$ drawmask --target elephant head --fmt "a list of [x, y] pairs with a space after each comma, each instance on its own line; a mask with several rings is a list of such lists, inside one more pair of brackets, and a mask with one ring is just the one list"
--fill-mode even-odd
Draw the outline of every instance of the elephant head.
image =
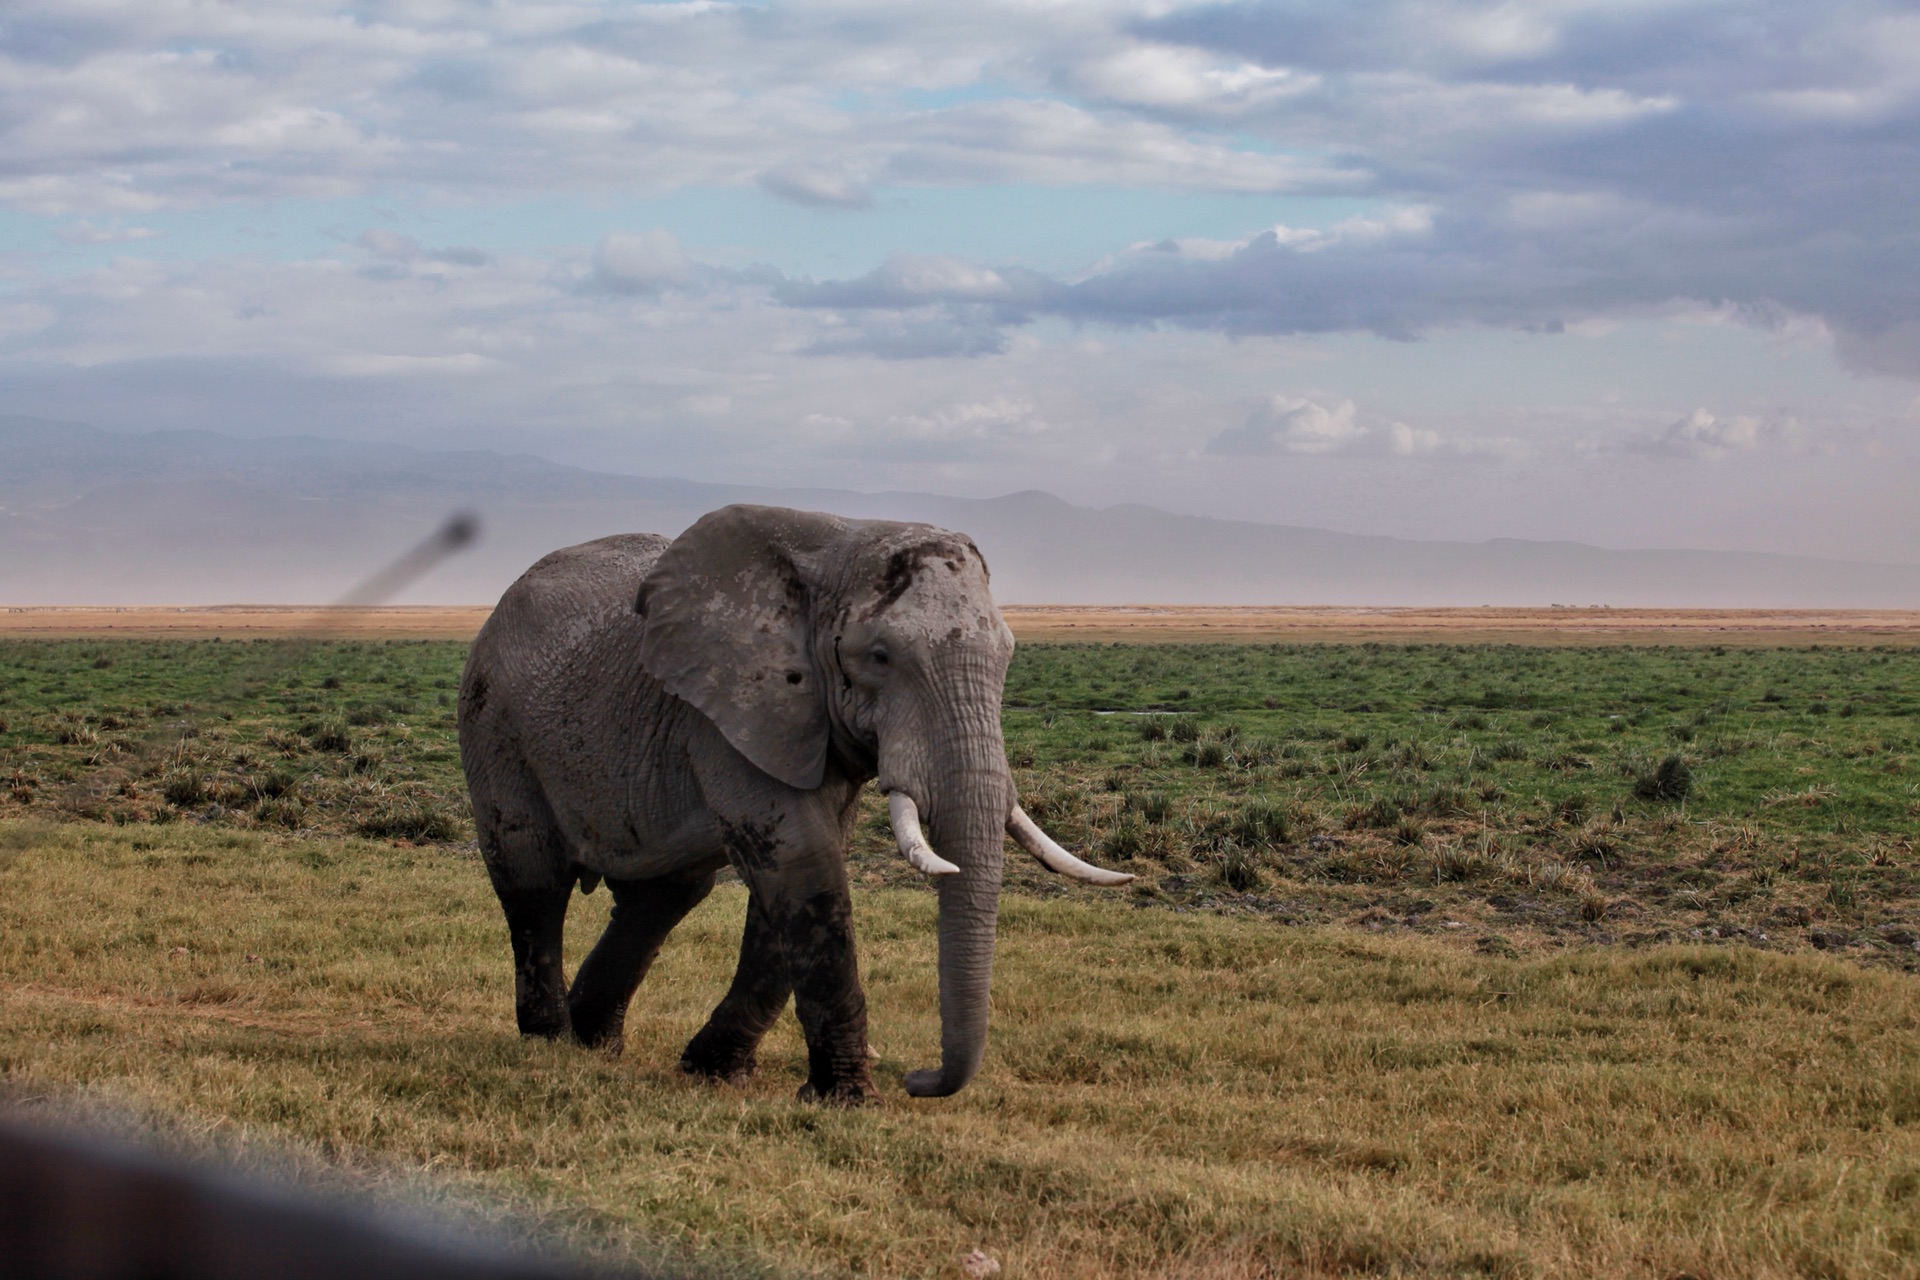
[[821, 786], [830, 769], [857, 781], [878, 777], [902, 854], [935, 880], [939, 897], [939, 980], [942, 1033], [942, 1066], [908, 1073], [907, 1090], [922, 1097], [952, 1094], [972, 1079], [984, 1051], [1004, 841], [1008, 833], [1050, 868], [1097, 883], [1120, 884], [1133, 878], [1082, 863], [1041, 833], [1017, 804], [1001, 731], [1000, 701], [1015, 642], [989, 592], [987, 563], [969, 538], [930, 525], [848, 519], [758, 506], [733, 506], [703, 517], [668, 548], [643, 583], [636, 606], [647, 620], [640, 661], [667, 690], [701, 711], [736, 750], [771, 777], [802, 791]]

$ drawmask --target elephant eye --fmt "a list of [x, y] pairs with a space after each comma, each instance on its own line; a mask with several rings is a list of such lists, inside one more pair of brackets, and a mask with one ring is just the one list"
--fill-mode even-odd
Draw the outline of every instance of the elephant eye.
[[871, 657], [873, 662], [879, 665], [887, 665], [889, 662], [889, 657], [885, 650], [876, 649], [872, 652]]

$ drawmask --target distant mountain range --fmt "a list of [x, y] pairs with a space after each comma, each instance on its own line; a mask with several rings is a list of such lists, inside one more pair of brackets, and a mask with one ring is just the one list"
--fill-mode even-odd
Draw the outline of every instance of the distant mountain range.
[[617, 531], [678, 532], [704, 512], [735, 501], [789, 505], [862, 517], [922, 520], [967, 532], [983, 548], [1002, 602], [1499, 605], [1589, 604], [1716, 607], [1911, 608], [1920, 605], [1920, 568], [1753, 553], [1673, 550], [1612, 551], [1567, 541], [1436, 542], [1345, 534], [1311, 528], [1182, 516], [1140, 505], [1085, 509], [1038, 490], [981, 500], [916, 493], [764, 488], [599, 473], [528, 456], [478, 451], [444, 452], [307, 437], [241, 439], [203, 431], [115, 433], [81, 424], [0, 415], [0, 604], [314, 603], [332, 600], [426, 535], [454, 509], [473, 510], [483, 519], [482, 542], [411, 589], [403, 599], [423, 603], [486, 603], [546, 550]]

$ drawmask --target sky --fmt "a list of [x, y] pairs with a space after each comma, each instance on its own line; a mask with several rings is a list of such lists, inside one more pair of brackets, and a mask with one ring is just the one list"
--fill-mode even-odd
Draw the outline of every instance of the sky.
[[989, 496], [1037, 487], [1090, 506], [1139, 501], [1175, 511], [1413, 537], [1569, 539], [1617, 547], [1691, 546], [1920, 563], [1920, 7], [1844, 0], [1245, 3], [623, 3], [12, 0], [0, 12], [0, 410], [137, 430], [194, 427], [252, 436], [299, 433], [536, 454], [597, 469], [708, 480]]

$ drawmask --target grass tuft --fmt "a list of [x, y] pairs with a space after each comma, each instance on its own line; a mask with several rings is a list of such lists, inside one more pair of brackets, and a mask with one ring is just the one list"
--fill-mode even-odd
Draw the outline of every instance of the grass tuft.
[[1662, 759], [1652, 770], [1635, 776], [1633, 792], [1637, 798], [1653, 801], [1684, 801], [1692, 789], [1693, 779], [1691, 770], [1684, 758], [1677, 754], [1670, 754]]

